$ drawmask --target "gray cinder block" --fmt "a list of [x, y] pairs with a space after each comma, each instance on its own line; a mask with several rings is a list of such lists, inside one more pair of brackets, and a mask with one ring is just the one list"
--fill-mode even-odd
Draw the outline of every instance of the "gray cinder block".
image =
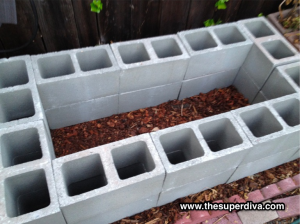
[[159, 86], [151, 88], [136, 91], [124, 93], [119, 94], [119, 113], [121, 113], [135, 110], [148, 107], [155, 106], [168, 101], [171, 100], [177, 99], [181, 88], [181, 84], [180, 82], [178, 83], [174, 83], [167, 85]]
[[143, 89], [182, 81], [185, 74], [189, 59], [189, 56], [176, 35], [168, 35], [159, 37], [136, 40], [111, 44], [111, 48], [122, 71], [120, 78], [120, 93], [135, 91]]
[[17, 57], [13, 57], [8, 59], [1, 59], [0, 62], [0, 129], [9, 127], [25, 123], [44, 119], [45, 117], [38, 93], [35, 82], [30, 58], [29, 56], [21, 56]]
[[69, 126], [88, 121], [98, 119], [116, 114], [118, 113], [118, 101], [119, 95], [112, 95], [114, 96], [109, 96], [91, 100], [74, 104], [64, 106], [52, 109], [46, 110], [45, 112], [49, 125], [50, 129], [57, 129], [63, 127]]
[[170, 189], [166, 191], [162, 191], [159, 196], [159, 200], [158, 201], [157, 206], [161, 206], [165, 204], [169, 203], [179, 198], [183, 197], [200, 192], [218, 185], [226, 183], [235, 170], [235, 168], [231, 168], [231, 169], [223, 171], [223, 172], [212, 175], [199, 180], [195, 180], [194, 182], [188, 183], [182, 186], [177, 187]]
[[238, 69], [234, 69], [232, 70], [219, 72], [219, 73], [209, 75], [197, 78], [186, 80], [183, 81], [179, 97], [178, 99], [181, 100], [192, 96], [197, 95], [200, 93], [206, 93], [216, 88], [224, 88], [229, 86], [232, 85], [238, 71]]
[[270, 23], [265, 17], [256, 17], [258, 18], [253, 18], [249, 19], [241, 20], [237, 22], [239, 26], [243, 29], [245, 33], [251, 40], [255, 40], [260, 38], [269, 37], [275, 35], [281, 35]]
[[0, 178], [0, 194], [1, 198], [0, 203], [0, 222], [4, 224], [15, 224], [19, 223], [34, 224], [42, 224], [55, 223], [62, 224], [66, 223], [60, 210], [53, 176], [51, 162], [43, 164], [37, 164], [33, 165], [29, 163], [23, 165], [22, 169], [17, 169], [2, 172]]
[[[261, 103], [231, 111], [234, 115], [253, 145], [253, 147], [243, 160], [241, 164], [244, 164], [258, 160], [276, 153], [282, 152], [299, 145], [299, 124], [294, 127], [290, 127], [284, 122], [284, 117], [294, 124], [299, 123], [299, 118], [297, 118], [297, 105], [298, 99], [295, 99], [295, 94], [277, 99], [280, 101], [271, 101], [279, 108], [278, 111], [282, 113], [282, 117], [266, 102]], [[282, 105], [287, 106], [283, 110]], [[286, 100], [286, 104], [282, 102]], [[284, 114], [289, 113], [288, 116]], [[295, 111], [292, 113], [289, 112]]]
[[43, 105], [45, 110], [94, 99], [111, 95], [118, 94], [119, 88], [119, 81], [120, 69], [116, 62], [109, 45], [103, 45], [99, 46], [79, 49], [68, 51], [64, 51], [39, 55], [31, 57], [35, 74], [36, 81]]
[[[53, 164], [57, 190], [61, 209], [68, 223], [77, 223], [106, 212], [111, 212], [116, 209], [129, 205], [134, 202], [159, 194], [165, 177], [165, 171], [158, 154], [148, 133], [112, 143], [80, 152], [56, 159]], [[131, 210], [132, 214], [135, 211]]]
[[5, 170], [18, 169], [22, 169], [24, 163], [34, 165], [46, 163], [50, 162], [51, 160], [55, 158], [53, 146], [48, 134], [45, 128], [43, 121], [37, 121], [19, 125], [5, 129], [0, 129], [0, 172]]
[[215, 26], [207, 28], [203, 28], [179, 32], [178, 34], [186, 49], [191, 58], [187, 70], [186, 74], [184, 79], [190, 79], [220, 72], [239, 68], [243, 63], [253, 43], [250, 40], [237, 25], [236, 23], [229, 23], [219, 26]]
[[163, 191], [184, 185], [224, 171], [224, 166], [227, 169], [236, 168], [252, 146], [237, 123], [233, 118], [229, 112], [223, 114], [176, 126], [151, 133], [151, 136], [160, 156], [166, 170], [166, 176], [163, 187]]

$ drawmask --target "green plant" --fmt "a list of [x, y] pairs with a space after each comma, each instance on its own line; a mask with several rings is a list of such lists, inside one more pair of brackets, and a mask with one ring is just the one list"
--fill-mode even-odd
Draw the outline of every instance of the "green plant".
[[[297, 8], [300, 3], [300, 0], [283, 0], [279, 6], [279, 15], [280, 13], [278, 20], [283, 26], [283, 27], [287, 29], [298, 30], [300, 25], [300, 16], [297, 12]], [[286, 16], [283, 16], [282, 10], [282, 6], [285, 2], [286, 5], [293, 3], [294, 6], [293, 6], [287, 14]]]
[[263, 17], [264, 16], [263, 13], [259, 13], [258, 16], [259, 17]]
[[219, 0], [215, 3], [215, 7], [217, 7], [217, 9], [226, 9], [227, 8], [226, 3], [227, 2], [230, 0]]
[[222, 22], [219, 18], [215, 23], [214, 19], [209, 19], [205, 21], [204, 22], [205, 27], [207, 27], [217, 25], [222, 23]]
[[100, 13], [101, 9], [102, 11], [103, 5], [101, 1], [102, 0], [92, 0], [94, 1], [90, 4], [91, 8], [91, 11], [96, 13]]

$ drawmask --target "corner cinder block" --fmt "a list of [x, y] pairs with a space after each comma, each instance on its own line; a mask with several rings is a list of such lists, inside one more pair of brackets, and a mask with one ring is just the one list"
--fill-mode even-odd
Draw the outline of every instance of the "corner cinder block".
[[55, 158], [53, 146], [48, 134], [45, 128], [43, 121], [37, 121], [30, 123], [19, 125], [5, 129], [0, 129], [0, 172], [9, 170], [22, 169], [24, 163], [28, 164], [35, 165], [51, 162], [51, 160]]
[[94, 99], [111, 95], [118, 94], [119, 88], [119, 81], [120, 69], [116, 62], [108, 44], [94, 47], [85, 48], [68, 51], [64, 51], [39, 55], [31, 57], [35, 74], [36, 81], [43, 105], [45, 110]]
[[0, 205], [1, 208], [0, 213], [0, 222], [4, 224], [15, 224], [19, 223], [34, 224], [44, 224], [53, 223], [64, 224], [66, 223], [60, 210], [53, 176], [51, 163], [33, 165], [28, 163], [29, 164], [24, 164], [22, 169], [17, 169], [6, 172], [5, 171], [1, 173], [0, 182], [0, 194], [1, 198]]
[[168, 101], [171, 100], [177, 99], [180, 91], [181, 85], [181, 83], [172, 83], [172, 84], [160, 86], [155, 87], [141, 90], [124, 93], [119, 94], [119, 113], [122, 113], [148, 107], [155, 106]]
[[[130, 138], [87, 150], [56, 159], [53, 164], [60, 205], [65, 218], [68, 223], [78, 223], [95, 216], [116, 210], [149, 197], [154, 197], [158, 195], [161, 189], [165, 175], [165, 171], [158, 154], [148, 133], [139, 136]], [[139, 211], [128, 210], [129, 215]]]
[[187, 123], [151, 133], [151, 136], [160, 156], [166, 170], [166, 176], [163, 187], [163, 191], [184, 185], [224, 171], [224, 166], [227, 169], [236, 168], [241, 162], [248, 150], [252, 146], [230, 113], [223, 114]]
[[206, 93], [216, 88], [224, 88], [229, 86], [232, 85], [238, 71], [238, 69], [232, 69], [234, 70], [224, 71], [220, 72], [220, 73], [208, 75], [203, 77], [186, 80], [183, 81], [179, 97], [178, 99], [180, 100], [196, 95], [200, 93]]
[[187, 70], [186, 74], [184, 79], [190, 79], [220, 72], [239, 68], [243, 63], [253, 43], [250, 40], [237, 25], [236, 23], [230, 23], [207, 28], [203, 28], [179, 32], [178, 34], [186, 49], [191, 58]]
[[56, 129], [77, 124], [88, 121], [98, 119], [116, 114], [118, 113], [118, 100], [119, 96], [114, 94], [113, 96], [109, 96], [91, 100], [74, 104], [64, 106], [52, 109], [46, 110], [45, 112], [49, 125], [50, 129]]
[[159, 37], [116, 43], [111, 44], [111, 48], [122, 71], [120, 78], [120, 93], [135, 91], [143, 89], [182, 81], [185, 74], [189, 59], [189, 56], [176, 35], [168, 35]]
[[0, 62], [0, 129], [5, 128], [11, 127], [16, 125], [25, 123], [44, 119], [45, 117], [38, 93], [35, 82], [31, 62], [29, 56], [22, 56], [18, 57], [14, 57], [7, 59], [1, 59]]

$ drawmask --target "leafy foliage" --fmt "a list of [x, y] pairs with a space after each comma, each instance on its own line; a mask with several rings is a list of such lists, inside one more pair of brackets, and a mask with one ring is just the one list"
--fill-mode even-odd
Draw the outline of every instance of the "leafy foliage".
[[101, 1], [102, 0], [92, 0], [94, 1], [90, 4], [91, 8], [91, 11], [96, 13], [100, 13], [101, 9], [102, 11], [103, 5]]
[[263, 13], [259, 13], [258, 16], [259, 17], [263, 17], [264, 16]]
[[204, 22], [205, 27], [207, 27], [217, 25], [222, 23], [222, 22], [219, 18], [215, 23], [214, 19], [209, 19], [205, 21]]
[[230, 0], [219, 0], [215, 3], [215, 7], [217, 7], [217, 9], [226, 9], [227, 8], [226, 3], [227, 2]]

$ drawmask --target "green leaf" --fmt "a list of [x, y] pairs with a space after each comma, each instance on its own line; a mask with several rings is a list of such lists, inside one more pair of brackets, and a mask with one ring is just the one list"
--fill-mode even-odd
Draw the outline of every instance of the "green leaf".
[[265, 16], [262, 14], [264, 13], [259, 13], [258, 16], [259, 17]]
[[102, 0], [92, 0], [94, 1], [90, 4], [91, 8], [92, 13], [93, 12], [100, 13], [101, 9], [102, 11], [103, 5], [101, 1]]
[[227, 7], [225, 2], [228, 2], [230, 0], [219, 0], [215, 3], [215, 7], [217, 7], [219, 9], [226, 9]]

